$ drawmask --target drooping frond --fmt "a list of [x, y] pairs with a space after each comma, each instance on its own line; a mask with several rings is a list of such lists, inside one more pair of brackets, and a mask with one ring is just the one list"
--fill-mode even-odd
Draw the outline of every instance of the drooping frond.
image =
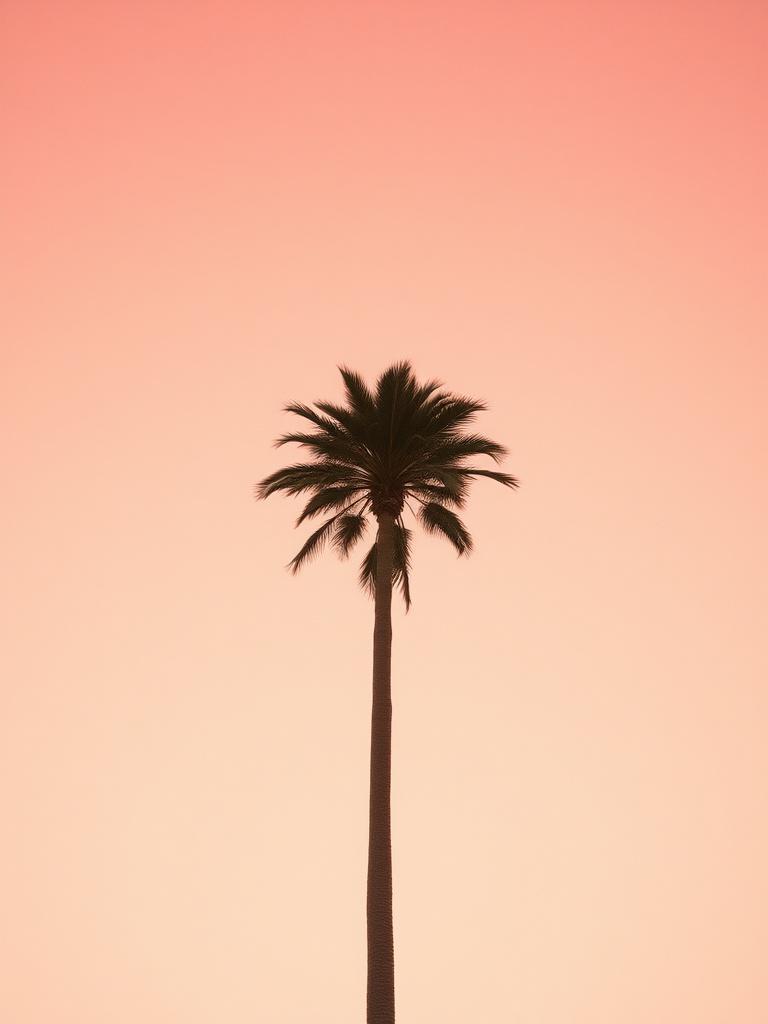
[[439, 533], [446, 537], [455, 547], [459, 555], [467, 553], [472, 549], [472, 539], [465, 526], [454, 512], [442, 505], [431, 502], [420, 507], [418, 514], [420, 520], [426, 531], [430, 533]]
[[461, 508], [465, 506], [467, 491], [465, 487], [457, 488], [451, 488], [441, 484], [420, 483], [411, 485], [408, 491], [415, 496], [434, 501], [440, 504]]
[[[338, 508], [346, 503], [357, 494], [360, 489], [357, 485], [330, 487], [319, 491], [309, 500], [296, 522], [297, 526], [307, 519], [311, 518], [324, 511]], [[363, 500], [362, 496], [359, 500]]]
[[406, 612], [411, 608], [410, 582], [409, 574], [411, 566], [411, 560], [410, 547], [412, 531], [405, 527], [401, 516], [395, 524], [394, 537], [393, 572], [393, 583], [399, 586], [405, 603]]
[[256, 496], [261, 499], [279, 491], [284, 491], [291, 496], [317, 488], [356, 479], [348, 466], [318, 461], [313, 463], [295, 464], [278, 470], [266, 477], [257, 485]]
[[[411, 564], [410, 545], [412, 532], [403, 526], [401, 517], [394, 524], [393, 571], [392, 580], [393, 584], [399, 587], [404, 600], [406, 611], [410, 609], [411, 604], [410, 581], [410, 572]], [[360, 566], [359, 583], [369, 596], [375, 597], [377, 570], [377, 545], [375, 542], [366, 554]]]
[[333, 546], [342, 558], [348, 557], [352, 549], [361, 538], [367, 528], [367, 519], [364, 511], [357, 513], [346, 513], [339, 518], [332, 540]]
[[288, 566], [294, 575], [299, 571], [303, 564], [320, 553], [325, 545], [331, 530], [337, 517], [335, 516], [329, 519], [310, 535], [300, 550], [288, 564]]
[[455, 467], [447, 468], [427, 464], [422, 467], [416, 468], [413, 474], [416, 483], [438, 484], [457, 498], [465, 497], [467, 485], [465, 480]]
[[500, 472], [473, 468], [462, 467], [459, 471], [463, 476], [480, 476], [489, 478], [497, 481], [510, 488], [516, 488], [520, 485], [517, 478], [511, 475]]
[[377, 545], [375, 541], [361, 563], [359, 575], [359, 582], [364, 591], [372, 598], [375, 596], [377, 556]]

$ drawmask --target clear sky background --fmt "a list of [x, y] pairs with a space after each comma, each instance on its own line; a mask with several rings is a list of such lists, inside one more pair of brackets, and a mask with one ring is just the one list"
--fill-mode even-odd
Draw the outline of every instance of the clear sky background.
[[365, 891], [372, 606], [356, 588], [356, 565], [324, 560], [293, 580], [283, 568], [303, 540], [291, 501], [253, 502], [253, 483], [292, 456], [270, 443], [289, 424], [282, 403], [340, 397], [340, 361], [373, 376], [396, 358], [490, 404], [481, 429], [509, 446], [519, 493], [478, 481], [467, 516], [478, 548], [467, 561], [430, 537], [416, 541], [412, 613], [395, 612], [393, 813], [398, 1021], [402, 1024], [763, 1024], [768, 1018], [768, 805], [766, 377], [768, 9], [761, 0], [527, 0], [523, 2], [303, 2], [4, 0], [0, 5], [2, 231], [0, 425], [3, 637], [0, 649], [0, 1020], [13, 1024], [360, 1024], [365, 1000]]

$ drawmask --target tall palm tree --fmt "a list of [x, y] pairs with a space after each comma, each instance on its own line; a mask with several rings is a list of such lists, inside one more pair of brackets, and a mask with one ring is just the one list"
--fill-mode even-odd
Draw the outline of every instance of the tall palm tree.
[[376, 539], [363, 559], [358, 582], [375, 600], [367, 899], [367, 1024], [395, 1024], [390, 811], [391, 749], [391, 603], [393, 583], [399, 586], [407, 610], [411, 603], [410, 581], [412, 532], [402, 518], [407, 507], [428, 533], [443, 535], [461, 556], [470, 552], [473, 540], [454, 510], [463, 508], [472, 478], [487, 477], [513, 489], [518, 481], [509, 474], [467, 465], [467, 460], [486, 455], [498, 463], [507, 452], [500, 444], [464, 429], [486, 406], [480, 401], [446, 392], [437, 380], [419, 384], [408, 362], [398, 362], [382, 373], [372, 391], [358, 373], [340, 366], [346, 397], [346, 405], [320, 401], [311, 406], [293, 402], [284, 408], [312, 424], [308, 432], [285, 433], [274, 444], [296, 443], [311, 453], [311, 461], [290, 465], [269, 475], [258, 485], [257, 496], [263, 499], [276, 492], [311, 495], [295, 524], [331, 513], [287, 565], [294, 574], [329, 543], [343, 559], [364, 535], [369, 514], [377, 519]]

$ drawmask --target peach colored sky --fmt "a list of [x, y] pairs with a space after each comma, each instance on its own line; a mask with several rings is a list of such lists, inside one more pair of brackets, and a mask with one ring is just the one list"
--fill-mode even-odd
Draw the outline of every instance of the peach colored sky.
[[768, 780], [766, 673], [766, 352], [768, 9], [762, 1], [281, 2], [6, 0], [0, 4], [2, 175], [2, 614], [0, 746], [0, 1020], [13, 1024], [356, 1024], [364, 1015], [364, 906], [372, 607], [355, 588], [356, 566], [324, 560], [293, 580], [282, 568], [301, 542], [290, 502], [253, 503], [252, 484], [285, 460], [269, 444], [287, 425], [283, 402], [340, 396], [335, 364], [345, 361], [371, 376], [397, 358], [491, 403], [481, 427], [511, 447], [519, 494], [478, 482], [468, 516], [478, 551], [458, 562], [446, 545], [418, 538], [411, 615], [395, 612], [393, 809], [398, 1022], [524, 1024], [761, 1024], [768, 1019]]

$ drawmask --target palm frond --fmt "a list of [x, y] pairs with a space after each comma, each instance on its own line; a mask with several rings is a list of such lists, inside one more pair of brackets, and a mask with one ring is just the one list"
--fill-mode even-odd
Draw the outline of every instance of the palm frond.
[[461, 467], [457, 472], [463, 476], [480, 476], [489, 478], [497, 481], [510, 488], [516, 488], [520, 485], [518, 479], [512, 475], [500, 472], [473, 468]]
[[389, 473], [397, 469], [401, 454], [405, 451], [409, 438], [413, 435], [412, 422], [414, 414], [414, 397], [416, 390], [416, 382], [410, 364], [405, 360], [392, 365], [380, 375], [376, 387], [376, 403], [379, 413], [377, 438], [380, 454]]
[[497, 462], [501, 461], [508, 453], [504, 446], [490, 439], [478, 434], [452, 434], [448, 436], [442, 436], [434, 441], [428, 459], [428, 463], [436, 463], [446, 465], [457, 462], [465, 458], [477, 455], [487, 455]]
[[334, 403], [323, 401], [318, 401], [315, 404], [325, 415], [335, 421], [339, 426], [352, 433], [359, 422], [360, 418], [352, 411]]
[[[392, 554], [392, 584], [399, 588], [403, 600], [406, 605], [406, 612], [411, 608], [411, 541], [412, 531], [403, 525], [401, 518], [394, 523], [394, 548]], [[378, 549], [375, 543], [369, 550], [365, 558], [360, 562], [359, 583], [370, 597], [376, 597], [376, 576], [378, 560]]]
[[[401, 519], [395, 523], [394, 530], [393, 571], [392, 582], [400, 588], [407, 612], [411, 605], [410, 581], [409, 576], [411, 566], [410, 545], [412, 531], [405, 528]], [[359, 582], [362, 588], [371, 598], [375, 597], [377, 573], [377, 543], [374, 543], [365, 556], [360, 567]]]
[[418, 512], [419, 519], [425, 529], [429, 533], [440, 533], [448, 539], [456, 549], [459, 555], [467, 554], [472, 548], [472, 539], [465, 526], [454, 512], [442, 505], [431, 502], [421, 506]]
[[300, 550], [288, 564], [288, 568], [295, 575], [303, 565], [321, 552], [328, 538], [330, 532], [338, 516], [333, 516], [324, 523], [314, 532], [309, 537]]
[[464, 396], [457, 396], [450, 394], [442, 394], [435, 402], [430, 410], [428, 429], [430, 436], [434, 436], [450, 431], [454, 431], [472, 421], [478, 412], [486, 411], [487, 407], [484, 402]]
[[437, 391], [444, 386], [442, 382], [436, 379], [432, 379], [417, 387], [414, 397], [415, 403], [421, 406]]
[[309, 433], [296, 432], [281, 435], [274, 443], [275, 447], [279, 447], [289, 443], [295, 443], [310, 450], [316, 455], [333, 462], [338, 462], [348, 465], [361, 465], [367, 461], [361, 453], [359, 449], [349, 437], [341, 433], [333, 437], [320, 433]]
[[397, 395], [403, 396], [409, 390], [415, 391], [415, 382], [411, 366], [408, 361], [403, 360], [393, 364], [382, 373], [377, 380], [375, 397], [377, 406], [382, 410], [389, 408]]
[[436, 482], [441, 485], [446, 489], [457, 495], [464, 495], [466, 488], [466, 484], [462, 477], [453, 466], [449, 468], [438, 466], [428, 466], [419, 474], [420, 482], [432, 484]]
[[315, 516], [321, 512], [331, 509], [335, 509], [347, 503], [360, 489], [359, 486], [330, 487], [318, 491], [307, 503], [296, 522], [297, 527], [304, 521]]
[[406, 613], [410, 608], [411, 604], [410, 583], [409, 575], [411, 566], [410, 543], [413, 532], [406, 528], [401, 516], [395, 524], [394, 537], [393, 576], [393, 583], [399, 586], [405, 603]]
[[467, 490], [463, 484], [458, 488], [452, 488], [439, 484], [425, 483], [411, 484], [407, 491], [417, 497], [462, 509], [466, 503]]
[[339, 433], [339, 426], [330, 419], [319, 414], [309, 406], [301, 403], [290, 403], [284, 406], [284, 411], [293, 413], [308, 420], [325, 432], [331, 436], [337, 436]]
[[365, 510], [358, 513], [346, 513], [339, 518], [332, 540], [332, 544], [341, 558], [346, 558], [365, 532], [367, 525]]
[[338, 368], [343, 380], [347, 399], [351, 408], [364, 419], [375, 418], [377, 412], [375, 400], [373, 395], [359, 373], [351, 370], [345, 366], [339, 366]]
[[361, 563], [359, 577], [359, 582], [364, 591], [372, 598], [375, 597], [377, 554], [377, 545], [375, 541]]
[[283, 491], [291, 495], [341, 482], [350, 482], [361, 479], [355, 476], [353, 467], [320, 461], [310, 463], [296, 464], [279, 469], [262, 480], [256, 487], [256, 498], [263, 499], [276, 492]]
[[348, 409], [331, 402], [319, 401], [315, 403], [319, 409], [339, 425], [339, 432], [371, 463], [376, 460], [372, 443], [376, 422], [370, 416], [364, 417], [353, 409]]

